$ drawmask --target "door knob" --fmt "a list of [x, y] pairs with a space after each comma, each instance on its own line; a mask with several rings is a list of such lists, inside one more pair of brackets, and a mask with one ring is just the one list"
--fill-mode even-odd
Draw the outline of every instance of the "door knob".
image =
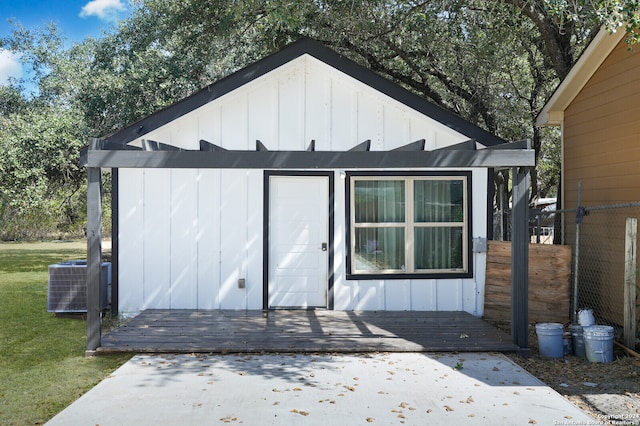
[[323, 251], [327, 251], [327, 243], [325, 242], [324, 241], [321, 245], [321, 250]]

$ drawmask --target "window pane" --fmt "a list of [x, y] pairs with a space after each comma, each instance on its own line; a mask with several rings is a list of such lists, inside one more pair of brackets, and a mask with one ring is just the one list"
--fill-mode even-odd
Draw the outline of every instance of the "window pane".
[[463, 222], [464, 218], [464, 191], [463, 180], [420, 180], [414, 182], [414, 210], [415, 222]]
[[395, 270], [404, 270], [405, 260], [405, 255], [404, 228], [357, 228], [355, 231], [355, 253], [354, 255], [356, 270], [372, 271], [392, 269]]
[[404, 181], [400, 180], [383, 180], [379, 181], [363, 180], [356, 180], [355, 185], [355, 223], [396, 223], [405, 221], [405, 190]]
[[414, 238], [415, 252], [415, 261], [416, 269], [463, 269], [463, 233], [462, 228], [454, 227], [422, 227], [420, 228], [415, 228]]

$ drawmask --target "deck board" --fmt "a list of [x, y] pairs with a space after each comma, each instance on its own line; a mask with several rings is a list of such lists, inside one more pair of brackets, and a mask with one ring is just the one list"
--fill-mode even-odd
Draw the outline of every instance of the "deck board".
[[271, 311], [265, 316], [262, 311], [188, 310], [146, 310], [127, 322], [103, 335], [97, 353], [132, 352], [161, 353], [250, 353], [283, 352], [305, 353], [316, 352], [436, 352], [440, 351], [473, 352], [510, 352], [519, 350], [511, 341], [511, 337], [482, 320], [465, 312], [367, 311], [291, 310]]

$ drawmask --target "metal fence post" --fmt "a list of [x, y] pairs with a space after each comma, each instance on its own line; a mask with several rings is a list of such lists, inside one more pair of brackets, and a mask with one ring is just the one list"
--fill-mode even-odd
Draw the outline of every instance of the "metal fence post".
[[580, 228], [583, 220], [584, 210], [581, 206], [581, 196], [582, 182], [578, 181], [577, 199], [576, 222], [575, 248], [574, 250], [574, 275], [573, 290], [572, 323], [577, 325], [578, 321], [577, 319], [578, 301], [578, 284], [579, 262], [580, 236]]

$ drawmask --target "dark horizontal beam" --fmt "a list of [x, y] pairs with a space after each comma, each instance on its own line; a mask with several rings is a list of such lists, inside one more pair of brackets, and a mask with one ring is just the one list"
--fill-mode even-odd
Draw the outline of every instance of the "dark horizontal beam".
[[535, 163], [535, 155], [532, 149], [514, 150], [484, 150], [402, 151], [348, 151], [344, 152], [326, 151], [151, 151], [118, 151], [89, 149], [84, 166], [108, 168], [214, 168], [219, 169], [230, 168], [253, 169], [325, 169], [348, 168], [396, 168], [419, 167], [489, 167], [493, 168], [508, 167], [533, 167]]

